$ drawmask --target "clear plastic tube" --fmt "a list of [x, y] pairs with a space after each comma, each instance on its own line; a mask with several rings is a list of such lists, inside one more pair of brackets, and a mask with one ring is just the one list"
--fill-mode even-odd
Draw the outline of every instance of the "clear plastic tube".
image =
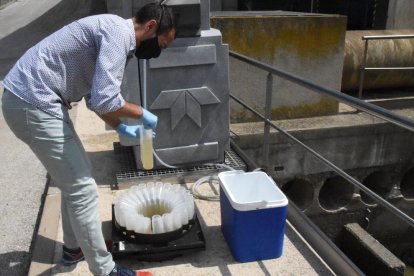
[[143, 233], [146, 234], [150, 234], [152, 233], [151, 228], [151, 219], [147, 217], [144, 217], [143, 224]]
[[135, 225], [135, 221], [136, 221], [134, 216], [133, 214], [128, 212], [128, 213], [125, 214], [125, 218], [126, 226], [127, 230], [134, 231]]
[[123, 223], [121, 224], [121, 218], [120, 220], [121, 216], [121, 211], [120, 213], [119, 208], [115, 207], [117, 206], [115, 204], [114, 213], [115, 211], [115, 216], [119, 225], [123, 226], [121, 227], [125, 227], [125, 225]]
[[144, 233], [145, 231], [145, 227], [144, 229], [145, 223], [145, 217], [141, 215], [137, 214], [139, 215], [136, 218], [136, 222], [134, 230], [134, 232], [139, 233]]
[[174, 230], [173, 225], [173, 221], [172, 214], [170, 213], [165, 213], [167, 214], [163, 214], [162, 216], [164, 224], [164, 228], [165, 232], [169, 232]]
[[114, 202], [115, 218], [119, 225], [137, 233], [149, 233], [155, 234], [173, 231], [179, 229], [191, 219], [193, 218], [195, 210], [193, 198], [189, 191], [180, 185], [160, 182], [151, 182], [132, 187], [128, 190], [121, 192]]
[[165, 232], [164, 227], [164, 225], [162, 217], [159, 215], [156, 215], [152, 216], [152, 232], [155, 234], [163, 233]]
[[192, 200], [186, 200], [186, 205], [188, 217], [188, 221], [189, 220], [193, 219], [194, 213], [195, 212], [194, 201]]
[[153, 168], [154, 167], [153, 154], [153, 133], [152, 129], [146, 129], [142, 126], [140, 129], [140, 153], [142, 164], [144, 169], [149, 170]]
[[184, 205], [179, 205], [177, 209], [179, 214], [180, 224], [183, 225], [187, 224], [188, 222], [188, 218], [187, 211]]
[[173, 229], [175, 230], [180, 228], [182, 224], [181, 225], [181, 221], [180, 212], [178, 210], [171, 212], [173, 223]]

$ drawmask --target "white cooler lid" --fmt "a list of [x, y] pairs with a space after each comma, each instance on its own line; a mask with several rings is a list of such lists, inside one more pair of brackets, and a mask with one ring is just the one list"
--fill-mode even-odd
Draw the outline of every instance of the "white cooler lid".
[[224, 172], [218, 174], [220, 185], [231, 204], [234, 209], [241, 211], [246, 211], [259, 209], [283, 207], [288, 205], [288, 199], [278, 187], [272, 178], [265, 173], [260, 171], [256, 172], [232, 171]]

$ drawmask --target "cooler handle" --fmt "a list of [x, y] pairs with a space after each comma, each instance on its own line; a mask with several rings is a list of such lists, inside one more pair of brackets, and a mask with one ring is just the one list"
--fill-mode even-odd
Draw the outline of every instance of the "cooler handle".
[[254, 207], [257, 209], [263, 209], [267, 207], [268, 203], [268, 201], [264, 200], [263, 200]]

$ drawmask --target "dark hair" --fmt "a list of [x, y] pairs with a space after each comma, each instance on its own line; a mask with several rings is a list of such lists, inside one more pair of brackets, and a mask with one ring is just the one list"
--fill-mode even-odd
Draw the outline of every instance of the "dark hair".
[[171, 29], [175, 29], [175, 24], [173, 10], [162, 2], [166, 1], [161, 1], [157, 3], [150, 3], [143, 6], [135, 15], [135, 20], [140, 24], [146, 24], [149, 20], [154, 19], [158, 22], [158, 27], [157, 34], [163, 34], [168, 33]]

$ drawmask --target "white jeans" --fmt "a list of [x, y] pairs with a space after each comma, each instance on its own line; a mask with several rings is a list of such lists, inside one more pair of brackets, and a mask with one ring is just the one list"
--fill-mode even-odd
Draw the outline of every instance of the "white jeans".
[[72, 124], [57, 118], [23, 101], [5, 89], [2, 99], [2, 109], [5, 120], [15, 135], [21, 140], [27, 144], [44, 166], [54, 182], [61, 191], [62, 199], [62, 220], [65, 246], [71, 249], [81, 247], [90, 270], [95, 275], [108, 275], [115, 265], [111, 255], [107, 250], [102, 232], [99, 211], [97, 186], [91, 172], [90, 161]]

